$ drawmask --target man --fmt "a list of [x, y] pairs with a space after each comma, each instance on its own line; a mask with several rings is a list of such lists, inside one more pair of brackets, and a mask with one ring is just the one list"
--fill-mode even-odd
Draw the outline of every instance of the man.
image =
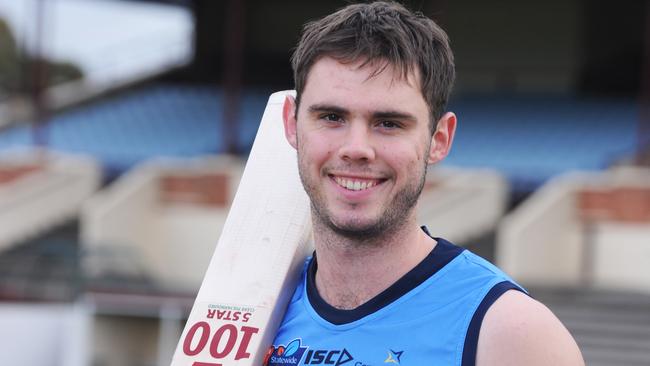
[[431, 20], [392, 2], [351, 5], [306, 26], [292, 59], [297, 95], [284, 103], [285, 136], [297, 151], [301, 180], [311, 201], [315, 254], [308, 262], [301, 282], [294, 295], [274, 343], [264, 360], [266, 365], [369, 365], [390, 364], [415, 365], [478, 365], [482, 366], [583, 365], [582, 357], [571, 335], [548, 309], [528, 296], [520, 287], [498, 269], [474, 255], [440, 238], [432, 238], [416, 221], [416, 204], [424, 183], [427, 165], [441, 161], [449, 152], [457, 125], [456, 115], [444, 111], [454, 78], [454, 65], [446, 34]]

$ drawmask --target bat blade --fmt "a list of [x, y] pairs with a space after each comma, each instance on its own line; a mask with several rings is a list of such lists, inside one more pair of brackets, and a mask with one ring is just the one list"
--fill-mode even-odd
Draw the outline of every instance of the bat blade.
[[272, 94], [267, 105], [237, 191], [217, 245], [173, 357], [171, 366], [261, 365], [265, 354], [272, 342], [287, 305], [298, 281], [304, 260], [311, 250], [311, 228], [309, 200], [300, 182], [295, 151], [285, 139], [282, 122], [282, 108], [285, 97], [292, 92], [285, 91]]

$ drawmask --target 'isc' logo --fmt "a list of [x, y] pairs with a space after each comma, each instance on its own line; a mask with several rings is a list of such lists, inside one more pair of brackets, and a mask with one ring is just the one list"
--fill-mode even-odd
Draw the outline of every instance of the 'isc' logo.
[[339, 350], [309, 350], [306, 355], [305, 361], [305, 365], [317, 365], [321, 364], [328, 365], [336, 365], [334, 366], [342, 365], [353, 360], [354, 359], [350, 353], [345, 349]]

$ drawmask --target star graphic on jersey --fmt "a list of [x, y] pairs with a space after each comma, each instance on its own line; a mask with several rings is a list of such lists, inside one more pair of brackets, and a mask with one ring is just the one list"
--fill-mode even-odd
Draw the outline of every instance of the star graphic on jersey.
[[384, 363], [393, 363], [399, 365], [401, 357], [404, 351], [400, 351], [398, 352], [391, 350], [388, 352], [388, 356]]

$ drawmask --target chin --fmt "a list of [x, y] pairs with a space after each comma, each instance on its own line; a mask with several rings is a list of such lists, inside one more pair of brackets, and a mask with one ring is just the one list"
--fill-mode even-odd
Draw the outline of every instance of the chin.
[[332, 231], [341, 236], [352, 239], [371, 239], [382, 236], [386, 232], [387, 226], [380, 220], [366, 220], [362, 221], [357, 219], [355, 220], [347, 220], [343, 222], [335, 222], [329, 221], [329, 226]]

